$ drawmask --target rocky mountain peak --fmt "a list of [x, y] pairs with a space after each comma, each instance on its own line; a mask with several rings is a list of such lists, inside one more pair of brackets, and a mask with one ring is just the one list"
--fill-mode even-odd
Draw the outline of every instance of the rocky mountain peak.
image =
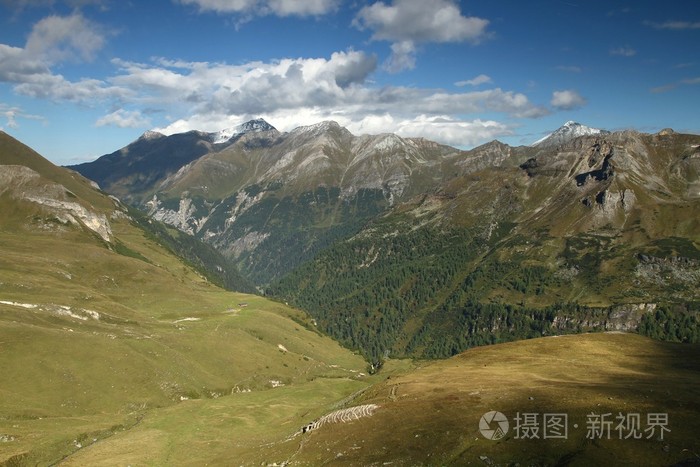
[[142, 136], [138, 139], [143, 140], [156, 140], [165, 137], [165, 135], [161, 133], [156, 131], [149, 130], [145, 132], [144, 132]]
[[227, 143], [236, 138], [249, 133], [255, 133], [276, 130], [275, 128], [263, 119], [259, 118], [248, 121], [234, 127], [227, 128], [220, 131], [209, 134], [213, 144], [222, 144]]
[[600, 135], [606, 135], [610, 133], [608, 131], [590, 127], [587, 126], [574, 121], [567, 121], [566, 123], [556, 130], [532, 144], [531, 147], [541, 148], [558, 146], [567, 143], [572, 140], [581, 136]]
[[294, 129], [291, 133], [319, 133], [327, 131], [331, 129], [337, 129], [341, 128], [339, 124], [335, 121], [331, 120], [327, 120], [312, 125], [300, 126]]

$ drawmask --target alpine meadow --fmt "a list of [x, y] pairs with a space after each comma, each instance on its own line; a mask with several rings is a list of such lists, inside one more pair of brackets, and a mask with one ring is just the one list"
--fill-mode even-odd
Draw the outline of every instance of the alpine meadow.
[[700, 466], [700, 175], [699, 63], [691, 43], [700, 43], [700, 4], [644, 1], [623, 3], [372, 0], [157, 0], [149, 3], [102, 0], [0, 0], [0, 466], [592, 466]]

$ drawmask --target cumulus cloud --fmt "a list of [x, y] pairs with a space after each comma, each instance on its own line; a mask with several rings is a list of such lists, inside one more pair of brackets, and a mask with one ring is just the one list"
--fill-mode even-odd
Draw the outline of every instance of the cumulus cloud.
[[354, 24], [362, 29], [369, 29], [373, 31], [373, 40], [425, 42], [460, 42], [465, 41], [478, 42], [485, 37], [488, 20], [475, 17], [466, 17], [462, 15], [457, 4], [449, 0], [436, 0], [432, 2], [426, 2], [422, 0], [395, 0], [390, 6], [381, 1], [362, 8], [355, 19]]
[[94, 125], [98, 127], [107, 126], [115, 126], [121, 128], [134, 128], [149, 127], [151, 124], [150, 120], [142, 115], [141, 112], [135, 110], [131, 111], [123, 109], [119, 109], [98, 119]]
[[456, 82], [455, 85], [460, 87], [468, 85], [473, 86], [478, 86], [482, 84], [491, 83], [493, 79], [487, 75], [481, 74], [470, 80], [465, 80]]
[[571, 90], [564, 90], [562, 91], [554, 91], [550, 103], [552, 106], [558, 110], [571, 110], [579, 108], [586, 104], [586, 100], [577, 91]]
[[0, 81], [14, 83], [21, 82], [30, 76], [50, 73], [49, 72], [48, 66], [40, 60], [30, 56], [23, 48], [9, 46], [4, 44], [0, 44]]
[[[517, 117], [538, 117], [546, 114], [548, 110], [534, 104], [523, 94], [498, 88], [474, 92], [451, 93], [446, 91], [397, 86], [373, 87], [364, 82], [375, 64], [375, 58], [362, 52], [349, 51], [335, 53], [328, 59], [288, 59], [267, 63], [256, 62], [235, 66], [223, 64], [189, 63], [159, 61], [149, 64], [116, 61], [122, 72], [112, 79], [111, 83], [121, 89], [128, 89], [138, 94], [136, 100], [150, 105], [167, 104], [175, 105], [182, 104], [194, 114], [239, 115], [253, 115], [268, 114], [287, 109], [321, 109], [341, 115], [395, 114], [418, 115], [458, 114], [488, 112], [498, 112]], [[351, 63], [356, 71], [362, 69], [366, 72], [348, 75], [347, 70]]]
[[391, 46], [392, 53], [388, 60], [384, 63], [384, 69], [392, 73], [399, 72], [408, 69], [414, 69], [416, 61], [415, 54], [416, 51], [414, 43], [410, 41], [400, 41], [402, 42], [393, 43]]
[[128, 90], [118, 89], [109, 86], [104, 81], [86, 78], [76, 81], [69, 81], [61, 75], [52, 72], [50, 68], [67, 60], [74, 61], [91, 60], [104, 45], [105, 37], [100, 27], [87, 20], [79, 12], [68, 16], [50, 16], [41, 20], [34, 25], [24, 47], [15, 47], [0, 43], [0, 82], [12, 83], [16, 92], [32, 97], [61, 101], [88, 103], [125, 96], [129, 94]]
[[306, 16], [321, 16], [335, 11], [339, 5], [339, 0], [179, 0], [181, 4], [197, 6], [202, 11], [208, 11], [225, 14], [235, 14], [264, 16], [265, 15], [274, 15], [282, 17], [293, 16], [305, 17]]
[[[265, 62], [255, 61], [233, 65], [220, 62], [191, 62], [161, 58], [140, 62], [113, 59], [114, 72], [111, 77], [70, 79], [52, 70], [64, 60], [90, 60], [99, 50], [106, 36], [77, 13], [66, 17], [50, 17], [37, 23], [29, 35], [25, 48], [0, 44], [0, 82], [10, 83], [16, 93], [38, 99], [112, 109], [95, 122], [95, 126], [142, 127], [151, 125], [150, 118], [159, 119], [164, 134], [193, 130], [215, 131], [257, 117], [264, 117], [282, 130], [329, 119], [335, 120], [355, 131], [376, 128], [409, 136], [424, 136], [448, 144], [467, 145], [509, 133], [509, 127], [495, 121], [477, 119], [479, 115], [499, 113], [508, 118], [535, 118], [546, 114], [549, 110], [534, 103], [523, 93], [497, 88], [466, 92], [456, 92], [407, 86], [375, 86], [370, 79], [378, 67], [377, 56], [352, 49], [317, 58], [287, 58]], [[8, 127], [17, 123], [17, 112], [4, 109]], [[414, 55], [414, 41], [407, 41], [404, 59], [410, 61]], [[487, 84], [486, 75], [467, 80], [473, 85]], [[93, 38], [102, 38], [95, 47], [81, 42]], [[398, 67], [408, 66], [408, 62], [401, 62]], [[399, 56], [400, 40], [395, 50]]]
[[76, 81], [71, 81], [60, 75], [45, 73], [25, 76], [23, 81], [15, 86], [15, 91], [23, 95], [39, 99], [44, 99], [59, 102], [63, 101], [92, 106], [99, 103], [115, 99], [126, 99], [134, 94], [128, 89], [111, 86], [101, 80], [87, 78]]
[[422, 0], [394, 0], [392, 4], [377, 2], [362, 8], [353, 21], [353, 25], [362, 30], [372, 30], [372, 39], [392, 42], [392, 54], [386, 67], [392, 71], [415, 67], [415, 54], [416, 44], [429, 43], [470, 42], [475, 44], [486, 38], [489, 21], [483, 18], [462, 16], [458, 4], [451, 0], [436, 0], [429, 2]]
[[98, 26], [88, 20], [78, 12], [69, 16], [50, 16], [41, 20], [35, 24], [25, 46], [25, 52], [31, 56], [41, 58], [51, 63], [60, 62], [66, 60], [90, 60], [94, 58], [95, 53], [103, 47], [105, 41], [104, 34], [100, 31]]
[[284, 131], [323, 120], [334, 120], [356, 133], [396, 132], [405, 136], [422, 136], [447, 144], [467, 146], [509, 134], [511, 127], [495, 121], [465, 118], [468, 114], [501, 113], [509, 117], [534, 118], [547, 114], [548, 110], [531, 102], [525, 94], [498, 88], [471, 92], [448, 92], [443, 90], [396, 86], [374, 87], [366, 82], [367, 74], [360, 73], [350, 79], [345, 77], [348, 64], [365, 64], [364, 69], [371, 70], [376, 61], [362, 52], [348, 51], [333, 54], [329, 59], [287, 59], [268, 63], [256, 62], [236, 66], [223, 64], [192, 63], [157, 60], [150, 64], [118, 62], [122, 72], [111, 82], [139, 93], [135, 100], [152, 107], [160, 105], [163, 110], [181, 116], [156, 130], [166, 134], [179, 133], [195, 129], [213, 131], [232, 126], [254, 117], [263, 117]]

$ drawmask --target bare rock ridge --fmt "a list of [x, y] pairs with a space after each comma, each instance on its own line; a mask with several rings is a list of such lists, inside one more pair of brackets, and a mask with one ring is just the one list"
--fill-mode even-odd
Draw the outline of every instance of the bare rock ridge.
[[[239, 263], [239, 267], [262, 285], [270, 282], [315, 256], [318, 251], [334, 242], [357, 233], [362, 226], [380, 215], [412, 204], [417, 197], [440, 194], [426, 212], [439, 209], [443, 219], [451, 212], [462, 212], [465, 218], [444, 223], [483, 222], [489, 231], [511, 214], [542, 221], [549, 225], [562, 208], [581, 217], [568, 227], [556, 226], [572, 233], [599, 228], [608, 221], [620, 229], [650, 188], [654, 199], [660, 190], [682, 198], [698, 190], [692, 149], [686, 143], [684, 159], [677, 161], [673, 154], [659, 153], [667, 138], [680, 140], [687, 137], [664, 131], [655, 136], [630, 132], [610, 133], [571, 121], [530, 147], [513, 147], [494, 141], [466, 152], [419, 138], [405, 138], [392, 134], [355, 136], [336, 122], [328, 121], [282, 133], [260, 118], [218, 133], [193, 132], [167, 136], [148, 133], [124, 149], [73, 168], [97, 181], [104, 189], [147, 211], [149, 215], [208, 242]], [[455, 204], [465, 205], [465, 183], [474, 201], [487, 193], [490, 198], [474, 203], [466, 212], [455, 206], [446, 211], [444, 199], [458, 199]], [[513, 175], [525, 172], [530, 179], [522, 193], [502, 187], [522, 185]], [[665, 173], [668, 164], [673, 164], [681, 185], [669, 180]], [[567, 205], [569, 199], [577, 200], [579, 206], [592, 211], [579, 213]], [[687, 193], [675, 193], [677, 186], [684, 186]], [[291, 251], [302, 252], [291, 259]]]

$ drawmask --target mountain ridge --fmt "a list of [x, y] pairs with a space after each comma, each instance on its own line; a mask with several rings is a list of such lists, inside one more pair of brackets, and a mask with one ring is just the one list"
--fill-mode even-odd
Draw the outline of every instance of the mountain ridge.
[[[639, 150], [632, 155], [623, 140], [588, 139], [572, 143], [561, 157], [489, 143], [471, 155], [477, 163], [434, 191], [412, 194], [370, 217], [353, 236], [348, 231], [315, 258], [336, 255], [312, 271], [297, 268], [304, 281], [288, 280], [299, 294], [279, 294], [274, 302], [260, 296], [225, 292], [168, 250], [151, 226], [168, 229], [103, 192], [77, 173], [56, 167], [8, 135], [0, 134], [0, 245], [0, 332], [2, 336], [0, 402], [0, 462], [10, 465], [207, 464], [285, 465], [291, 463], [364, 465], [382, 463], [556, 463], [564, 460], [590, 464], [609, 463], [611, 458], [636, 463], [687, 462], [697, 450], [697, 345], [655, 341], [619, 331], [634, 331], [661, 339], [696, 343], [700, 337], [696, 310], [653, 303], [626, 304], [604, 309], [563, 304], [546, 307], [520, 306], [504, 292], [522, 292], [536, 297], [558, 287], [537, 264], [556, 238], [537, 229], [523, 230], [531, 219], [521, 219], [528, 201], [553, 184], [584, 212], [604, 207], [583, 205], [581, 196], [601, 190], [637, 189], [635, 165], [656, 169], [655, 201], [670, 203], [697, 195], [679, 183], [697, 175], [698, 140], [681, 135], [628, 136]], [[522, 410], [540, 412], [543, 401], [582, 425], [592, 411], [613, 413], [631, 406], [666, 414], [671, 430], [667, 443], [653, 438], [594, 443], [580, 429], [559, 442], [518, 439], [516, 427], [497, 444], [479, 434], [480, 417], [496, 408], [515, 422]], [[647, 251], [643, 280], [664, 279], [696, 263], [687, 238], [669, 236], [696, 230], [696, 225], [678, 225], [664, 219], [673, 232], [662, 232], [666, 253]], [[74, 203], [104, 216], [112, 226], [109, 240], [79, 223], [62, 220], [57, 207], [34, 200], [38, 197]], [[566, 272], [572, 277], [586, 273], [589, 266], [578, 254], [597, 245], [588, 236], [566, 244]], [[404, 346], [412, 356], [447, 356], [472, 346], [526, 337], [540, 338], [473, 349], [449, 359], [433, 362], [386, 359]], [[504, 260], [524, 253], [529, 241], [538, 251], [515, 265], [528, 271], [520, 276]], [[286, 296], [296, 302], [305, 294], [314, 319], [281, 303]], [[501, 287], [495, 300], [488, 300], [469, 284], [495, 283]], [[303, 193], [276, 206], [303, 215]], [[360, 350], [373, 365], [319, 332], [319, 327]], [[542, 339], [542, 335], [607, 329], [615, 332]], [[273, 187], [243, 190], [252, 199]], [[321, 296], [313, 289], [325, 283], [336, 288]], [[639, 195], [630, 213], [649, 201]], [[461, 219], [465, 209], [481, 222]], [[350, 270], [366, 274], [342, 281]], [[526, 195], [506, 203], [508, 192]], [[576, 176], [594, 171], [579, 184]], [[575, 171], [562, 170], [561, 158]], [[488, 160], [502, 161], [495, 169]], [[367, 286], [380, 287], [376, 295]]]
[[494, 140], [467, 152], [428, 141], [389, 134], [355, 136], [335, 122], [323, 122], [286, 133], [271, 131], [248, 134], [224, 148], [202, 155], [130, 196], [151, 215], [207, 241], [232, 260], [262, 290], [311, 312], [323, 330], [376, 361], [387, 351], [400, 356], [445, 356], [492, 338], [480, 331], [469, 331], [468, 323], [483, 322], [486, 329], [502, 329], [492, 320], [524, 315], [518, 325], [494, 333], [505, 340], [546, 332], [567, 332], [583, 322], [604, 322], [584, 316], [616, 314], [617, 306], [670, 303], [686, 309], [698, 298], [691, 284], [700, 277], [700, 178], [699, 136], [664, 131], [653, 135], [634, 132], [596, 133], [561, 139], [556, 145], [512, 147]]

